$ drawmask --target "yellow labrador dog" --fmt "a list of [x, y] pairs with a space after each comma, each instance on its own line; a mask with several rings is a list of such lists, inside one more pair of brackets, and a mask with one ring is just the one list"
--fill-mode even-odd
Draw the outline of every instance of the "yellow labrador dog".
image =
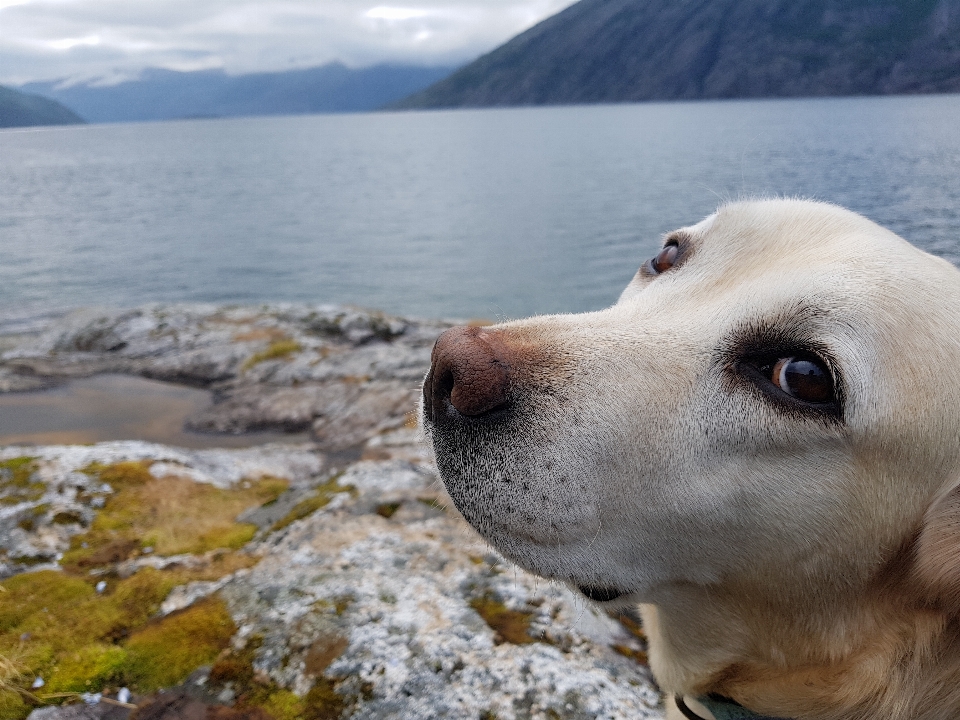
[[668, 234], [659, 253], [641, 267], [614, 307], [599, 312], [538, 317], [484, 328], [453, 328], [440, 336], [424, 388], [422, 416], [446, 487], [463, 516], [503, 553], [534, 573], [569, 583], [600, 603], [641, 603], [654, 675], [670, 697], [668, 717], [769, 717], [811, 720], [955, 720], [960, 717], [960, 272], [854, 213], [827, 204], [777, 200], [729, 204], [696, 225]]

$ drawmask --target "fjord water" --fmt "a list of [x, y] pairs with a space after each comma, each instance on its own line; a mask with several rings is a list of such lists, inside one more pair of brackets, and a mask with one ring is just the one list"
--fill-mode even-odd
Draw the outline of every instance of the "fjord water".
[[935, 254], [960, 263], [960, 95], [944, 96], [703, 102], [204, 120], [13, 130], [0, 133], [0, 315], [79, 305], [131, 306], [150, 301], [266, 302], [271, 301], [343, 302], [421, 316], [503, 318], [539, 313], [597, 309], [611, 304], [665, 231], [699, 220], [724, 200], [753, 196], [801, 196], [836, 202], [861, 212]]

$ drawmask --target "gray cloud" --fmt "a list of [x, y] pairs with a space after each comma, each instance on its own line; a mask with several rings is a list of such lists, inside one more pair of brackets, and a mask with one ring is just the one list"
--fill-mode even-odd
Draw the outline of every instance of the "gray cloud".
[[220, 67], [230, 73], [291, 69], [340, 61], [355, 67], [382, 62], [399, 62], [429, 65], [454, 64], [467, 61], [574, 2], [573, 0], [7, 0], [0, 0], [0, 82], [13, 83], [64, 78], [116, 80], [132, 76], [145, 67], [189, 70]]

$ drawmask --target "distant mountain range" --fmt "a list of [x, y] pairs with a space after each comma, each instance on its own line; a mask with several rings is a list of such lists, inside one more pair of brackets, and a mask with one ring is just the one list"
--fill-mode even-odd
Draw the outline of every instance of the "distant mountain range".
[[59, 103], [50, 99], [18, 91], [4, 86], [0, 86], [0, 128], [30, 126], [72, 124], [85, 122], [70, 110]]
[[398, 108], [434, 108], [613, 102], [682, 99], [960, 92], [960, 0], [581, 0], [432, 86], [393, 105]]
[[70, 108], [89, 122], [121, 122], [206, 117], [227, 117], [373, 110], [404, 97], [448, 75], [452, 69], [393, 65], [379, 65], [361, 69], [351, 69], [338, 63], [308, 69], [229, 76], [220, 70], [185, 72], [156, 69], [146, 70], [138, 79], [107, 86], [92, 84], [66, 84], [61, 81], [28, 83], [19, 89], [54, 100]]
[[139, 79], [106, 86], [87, 83], [38, 82], [0, 91], [0, 125], [111, 122], [375, 110], [381, 108], [430, 108], [592, 103], [682, 99], [960, 92], [960, 0], [581, 0], [461, 69], [390, 65], [353, 69], [337, 63], [309, 69], [230, 76], [219, 70], [188, 72], [146, 70]]

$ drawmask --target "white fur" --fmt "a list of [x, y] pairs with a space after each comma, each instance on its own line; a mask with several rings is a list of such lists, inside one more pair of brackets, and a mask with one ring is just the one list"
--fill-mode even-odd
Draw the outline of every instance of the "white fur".
[[[531, 571], [578, 586], [617, 587], [630, 602], [643, 603], [654, 672], [665, 691], [694, 694], [721, 689], [759, 712], [815, 719], [884, 717], [890, 720], [960, 718], [960, 697], [947, 694], [939, 711], [914, 670], [902, 681], [916, 696], [900, 702], [869, 684], [903, 659], [896, 649], [913, 640], [883, 640], [876, 626], [888, 611], [863, 600], [918, 529], [937, 499], [953, 491], [960, 478], [960, 272], [854, 213], [827, 204], [778, 200], [732, 204], [682, 232], [685, 244], [681, 264], [657, 276], [639, 272], [612, 308], [593, 313], [536, 317], [490, 328], [539, 359], [518, 371], [514, 417], [485, 429], [441, 430], [427, 424], [445, 483], [459, 509], [495, 546]], [[842, 421], [783, 410], [727, 362], [739, 337], [782, 331], [807, 338], [828, 354], [844, 389]], [[799, 677], [811, 667], [845, 687], [806, 691]], [[931, 629], [924, 642], [946, 642]], [[940, 625], [957, 622], [949, 608]], [[945, 680], [960, 686], [959, 673]]]

